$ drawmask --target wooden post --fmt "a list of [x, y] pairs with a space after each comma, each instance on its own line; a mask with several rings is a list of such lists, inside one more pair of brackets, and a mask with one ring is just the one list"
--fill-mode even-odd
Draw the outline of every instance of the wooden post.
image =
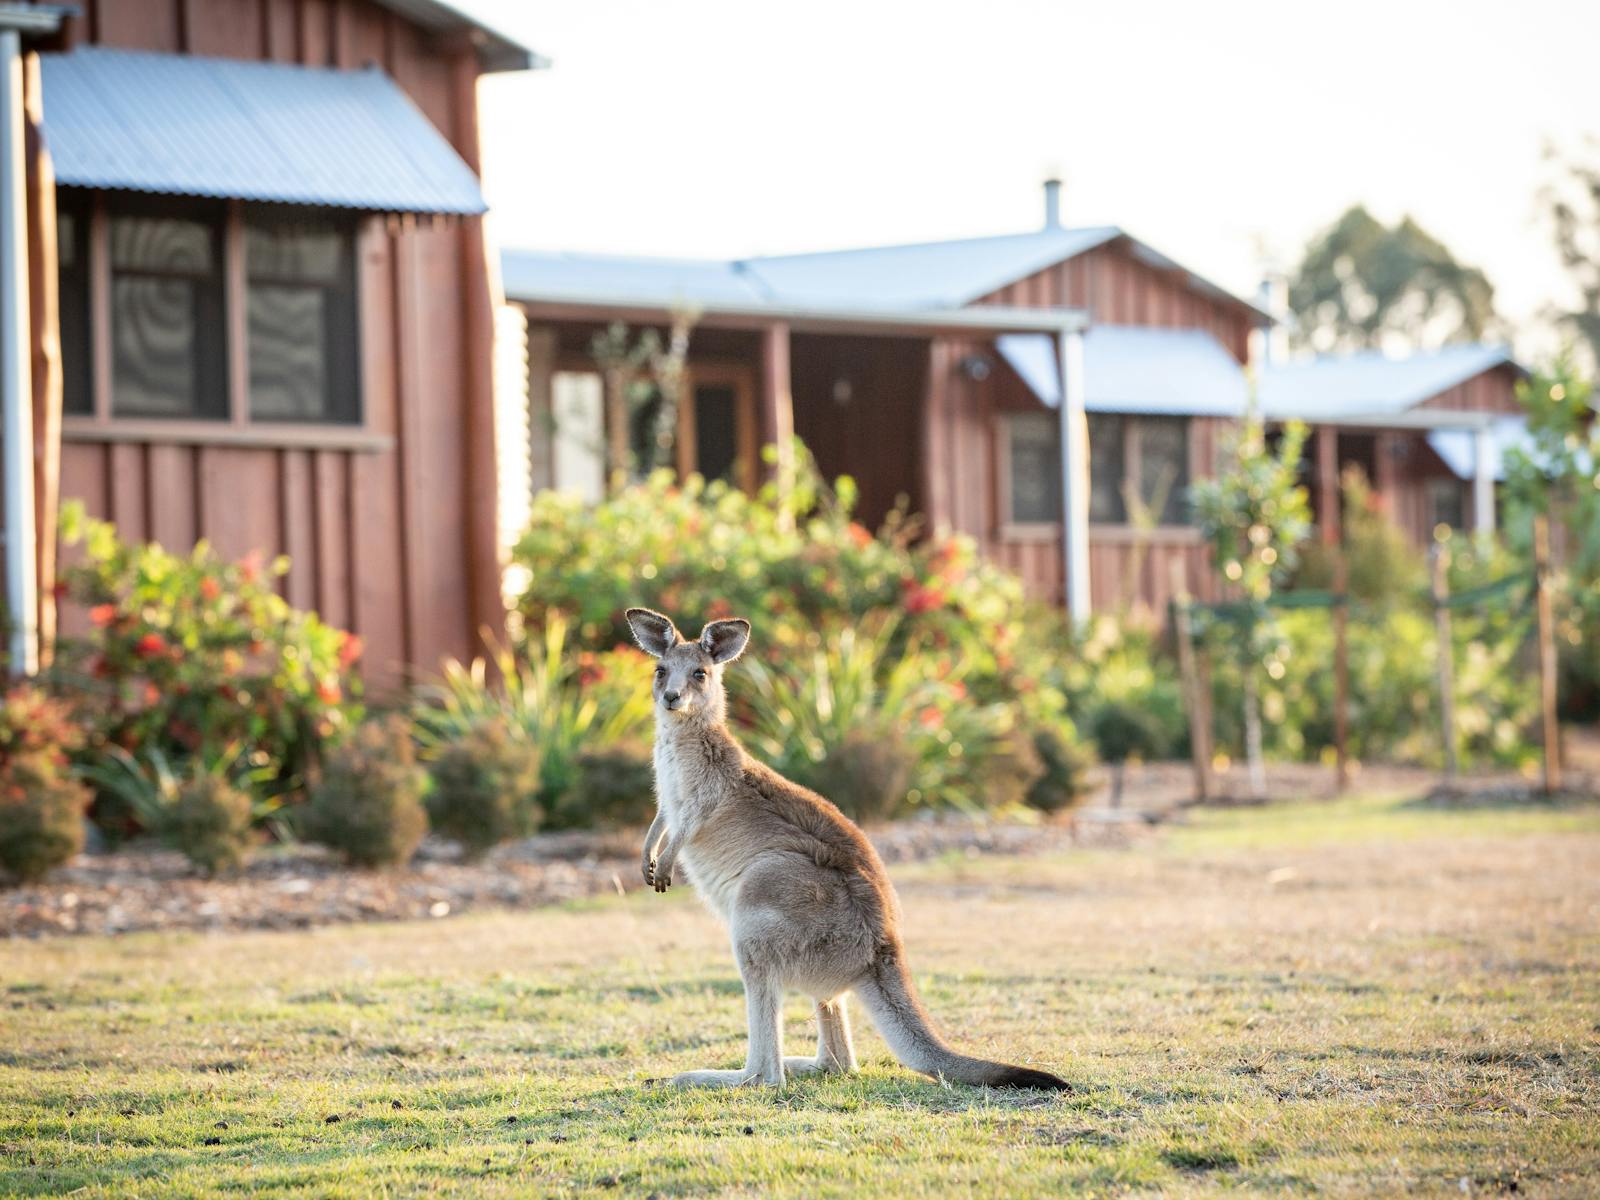
[[1435, 544], [1430, 551], [1432, 574], [1432, 592], [1435, 615], [1438, 663], [1438, 679], [1446, 780], [1452, 783], [1456, 780], [1458, 772], [1453, 691], [1453, 648], [1448, 601], [1448, 555], [1443, 545]]
[[1322, 424], [1316, 431], [1316, 451], [1319, 539], [1324, 546], [1336, 547], [1341, 539], [1341, 498], [1337, 451], [1337, 427]]
[[760, 425], [763, 443], [774, 445], [777, 457], [773, 475], [780, 502], [786, 502], [792, 489], [794, 477], [794, 424], [791, 376], [789, 326], [776, 321], [762, 329]]
[[40, 62], [37, 53], [28, 53], [23, 61], [26, 122], [27, 222], [29, 253], [33, 425], [38, 649], [40, 666], [50, 665], [58, 621], [55, 597], [63, 387], [58, 294], [58, 251], [54, 166], [43, 133], [43, 100]]
[[1348, 742], [1349, 665], [1348, 660], [1348, 564], [1342, 548], [1335, 548], [1335, 601], [1332, 614], [1334, 638], [1335, 695], [1334, 700], [1334, 735], [1336, 755], [1336, 791], [1341, 794], [1347, 790], [1349, 783]]
[[1560, 734], [1557, 710], [1557, 662], [1550, 589], [1550, 535], [1548, 518], [1541, 513], [1534, 518], [1537, 626], [1544, 766], [1543, 791], [1548, 795], [1561, 790]]
[[1176, 555], [1170, 561], [1171, 594], [1174, 611], [1174, 626], [1186, 704], [1190, 721], [1191, 747], [1197, 801], [1204, 802], [1211, 797], [1210, 774], [1211, 748], [1210, 709], [1204, 698], [1194, 648], [1190, 606], [1191, 601], [1187, 591], [1184, 559]]

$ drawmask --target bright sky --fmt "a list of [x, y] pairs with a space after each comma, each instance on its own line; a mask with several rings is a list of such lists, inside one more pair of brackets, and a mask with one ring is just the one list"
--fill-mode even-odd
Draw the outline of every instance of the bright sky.
[[1106, 0], [1093, 4], [990, 0], [809, 0], [804, 4], [716, 0], [458, 0], [555, 61], [550, 71], [488, 78], [482, 86], [486, 186], [502, 245], [656, 255], [726, 257], [1020, 231], [1040, 221], [1040, 179], [1061, 171], [1067, 224], [1118, 224], [1223, 285], [1249, 296], [1267, 259], [1290, 265], [1311, 235], [1357, 201], [1388, 221], [1408, 212], [1463, 260], [1486, 270], [1525, 353], [1550, 345], [1538, 314], [1566, 285], [1537, 204], [1547, 141], [1575, 151], [1600, 134], [1600, 97], [1593, 78], [1600, 14], [1596, 0], [1349, 0], [1315, 5], [1298, 0]]

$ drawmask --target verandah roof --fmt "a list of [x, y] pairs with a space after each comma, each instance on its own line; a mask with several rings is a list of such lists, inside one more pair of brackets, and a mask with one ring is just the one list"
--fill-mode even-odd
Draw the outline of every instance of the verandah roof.
[[399, 87], [379, 69], [343, 70], [82, 47], [68, 54], [41, 55], [46, 135], [60, 184], [164, 194], [255, 200], [406, 214], [475, 215], [487, 210], [476, 175]]

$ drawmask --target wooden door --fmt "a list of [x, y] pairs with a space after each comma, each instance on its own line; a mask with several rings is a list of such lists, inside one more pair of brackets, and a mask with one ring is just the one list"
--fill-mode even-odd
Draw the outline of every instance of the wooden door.
[[698, 472], [708, 480], [727, 479], [746, 491], [754, 491], [759, 479], [758, 448], [753, 371], [746, 365], [734, 363], [691, 363], [685, 393], [688, 402], [681, 407], [678, 420], [677, 458], [680, 475]]

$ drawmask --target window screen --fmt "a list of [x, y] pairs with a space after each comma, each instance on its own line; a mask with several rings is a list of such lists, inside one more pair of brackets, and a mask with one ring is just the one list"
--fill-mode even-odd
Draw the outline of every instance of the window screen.
[[111, 270], [112, 368], [112, 409], [117, 416], [224, 417], [227, 412], [220, 208], [184, 206], [174, 215], [174, 204], [157, 207], [128, 198], [111, 202], [109, 217]]
[[63, 379], [63, 411], [73, 415], [91, 415], [93, 411], [92, 378], [92, 347], [90, 331], [89, 254], [88, 250], [89, 208], [87, 195], [63, 189], [58, 192], [57, 222], [59, 315]]
[[247, 326], [251, 417], [258, 420], [354, 423], [360, 420], [358, 331], [356, 309], [353, 223], [336, 217], [254, 210], [246, 218]]
[[1118, 415], [1090, 414], [1088, 418], [1090, 465], [1090, 522], [1101, 524], [1120, 524], [1126, 522], [1126, 509], [1123, 488], [1126, 472], [1126, 451], [1127, 419]]
[[1061, 520], [1061, 487], [1057, 419], [1052, 413], [1025, 413], [1011, 416], [1008, 421], [1010, 480], [1010, 521], [1017, 524], [1050, 523]]
[[1139, 497], [1145, 504], [1153, 506], [1160, 502], [1159, 523], [1163, 525], [1179, 525], [1187, 522], [1188, 454], [1188, 428], [1186, 419], [1167, 417], [1145, 417], [1138, 420], [1139, 450]]

